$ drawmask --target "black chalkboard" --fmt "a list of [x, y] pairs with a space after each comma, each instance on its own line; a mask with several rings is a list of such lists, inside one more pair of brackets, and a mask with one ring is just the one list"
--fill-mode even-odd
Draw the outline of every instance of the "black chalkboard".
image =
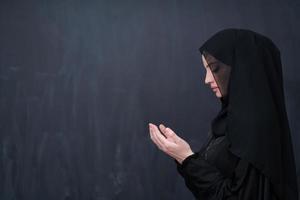
[[143, 1], [139, 0], [119, 1], [98, 0], [92, 1], [74, 1], [70, 0], [50, 1], [43, 0], [11, 1], [1, 0], [0, 6], [0, 200], [104, 200], [119, 199], [126, 200], [141, 199], [145, 200], [164, 199], [193, 199], [192, 195], [185, 186], [183, 180], [177, 172], [174, 161], [158, 149], [151, 141], [148, 130], [148, 123], [164, 123], [189, 142], [193, 149], [198, 150], [206, 137], [210, 121], [219, 109], [219, 102], [204, 82], [204, 72], [198, 48], [207, 38], [220, 29], [231, 27], [249, 28], [269, 36], [277, 43], [281, 50], [284, 69], [287, 104], [297, 161], [298, 169], [300, 165], [299, 152], [300, 148], [299, 65], [296, 59], [300, 51], [300, 26], [296, 26], [300, 16], [299, 10], [300, 4], [296, 1], [280, 1], [275, 3], [268, 1], [239, 2], [235, 1], [187, 1], [165, 0]]

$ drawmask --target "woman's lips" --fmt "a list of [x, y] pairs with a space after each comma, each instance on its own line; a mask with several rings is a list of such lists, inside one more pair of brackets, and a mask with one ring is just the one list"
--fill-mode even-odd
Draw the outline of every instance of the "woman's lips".
[[219, 87], [215, 87], [211, 89], [214, 91], [217, 91], [217, 88]]

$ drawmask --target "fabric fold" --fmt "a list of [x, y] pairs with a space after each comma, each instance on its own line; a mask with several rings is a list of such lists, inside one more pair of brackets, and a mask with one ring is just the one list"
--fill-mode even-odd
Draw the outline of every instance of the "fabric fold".
[[232, 200], [278, 200], [271, 188], [271, 184], [268, 178], [267, 178], [255, 168], [245, 160], [240, 160], [236, 166], [232, 177], [224, 177], [220, 171], [216, 167], [212, 165], [197, 153], [187, 157], [181, 165], [177, 160], [174, 160], [177, 166], [178, 171], [182, 176], [187, 187], [192, 193], [196, 199], [215, 200], [221, 200], [225, 199]]

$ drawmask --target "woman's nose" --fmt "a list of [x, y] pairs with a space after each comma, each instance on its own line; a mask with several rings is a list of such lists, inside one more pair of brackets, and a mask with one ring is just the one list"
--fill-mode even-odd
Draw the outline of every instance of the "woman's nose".
[[206, 73], [205, 80], [205, 84], [209, 84], [214, 81], [213, 80], [211, 73], [210, 74], [208, 70]]

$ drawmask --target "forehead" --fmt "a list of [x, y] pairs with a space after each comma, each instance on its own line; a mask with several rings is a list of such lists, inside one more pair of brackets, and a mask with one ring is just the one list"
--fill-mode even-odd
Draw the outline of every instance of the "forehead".
[[220, 61], [218, 61], [218, 60], [209, 54], [205, 55], [207, 56], [205, 58], [203, 54], [201, 54], [202, 60], [204, 67], [207, 67], [208, 64], [212, 64]]
[[201, 54], [203, 64], [205, 68], [207, 66], [207, 62], [204, 56], [202, 55]]

